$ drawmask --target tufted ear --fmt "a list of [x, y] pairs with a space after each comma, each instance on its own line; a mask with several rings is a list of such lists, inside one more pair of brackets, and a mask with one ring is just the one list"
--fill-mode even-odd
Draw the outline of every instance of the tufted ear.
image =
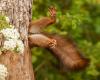
[[52, 17], [56, 16], [56, 8], [53, 6], [52, 5], [49, 9], [50, 14]]

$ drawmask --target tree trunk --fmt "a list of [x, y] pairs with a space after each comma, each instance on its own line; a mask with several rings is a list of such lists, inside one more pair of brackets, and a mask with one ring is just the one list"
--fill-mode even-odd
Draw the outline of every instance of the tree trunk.
[[6, 79], [7, 80], [34, 80], [34, 75], [32, 65], [30, 50], [28, 44], [28, 29], [29, 21], [31, 18], [31, 12], [32, 4], [32, 0], [0, 0], [0, 12], [3, 14], [7, 15], [10, 19], [10, 21], [19, 31], [23, 40], [25, 47], [24, 53], [23, 54], [19, 54], [8, 51], [4, 54], [0, 55], [0, 64], [4, 64], [7, 67], [8, 71], [8, 75]]

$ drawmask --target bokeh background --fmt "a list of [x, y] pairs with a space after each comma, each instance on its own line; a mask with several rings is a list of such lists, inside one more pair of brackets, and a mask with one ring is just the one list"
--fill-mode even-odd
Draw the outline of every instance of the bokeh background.
[[46, 29], [47, 32], [52, 33], [56, 33], [62, 35], [67, 36], [67, 34], [71, 36], [76, 43], [78, 47], [79, 47], [81, 51], [86, 57], [90, 58], [91, 62], [88, 68], [84, 70], [76, 72], [74, 72], [68, 71], [63, 69], [60, 64], [50, 53], [50, 52], [45, 49], [37, 47], [32, 48], [32, 60], [34, 68], [36, 79], [37, 80], [100, 80], [100, 0], [34, 0], [33, 5], [33, 13], [32, 17], [34, 21], [35, 20], [43, 17], [44, 16], [49, 16], [48, 9], [52, 5], [56, 7], [57, 11], [57, 22], [47, 28]]

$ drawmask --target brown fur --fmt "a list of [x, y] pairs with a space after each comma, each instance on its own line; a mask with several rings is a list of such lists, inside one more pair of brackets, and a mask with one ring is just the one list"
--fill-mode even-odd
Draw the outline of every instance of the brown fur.
[[83, 69], [87, 67], [89, 63], [89, 59], [85, 58], [78, 49], [74, 42], [68, 37], [65, 39], [63, 37], [56, 35], [51, 35], [49, 36], [57, 41], [57, 46], [54, 48], [49, 48], [50, 51], [53, 52], [54, 55], [62, 62], [64, 66], [67, 66], [65, 67], [71, 70], [78, 70]]
[[[65, 65], [63, 66], [67, 66], [65, 67], [72, 70], [79, 70], [84, 68], [89, 64], [89, 60], [83, 56], [82, 55], [76, 46], [70, 38], [67, 38], [65, 39], [60, 36], [55, 35], [51, 35], [47, 36], [47, 35], [41, 33], [41, 29], [42, 29], [47, 26], [55, 22], [56, 18], [55, 16], [56, 14], [55, 8], [51, 8], [49, 12], [50, 12], [51, 16], [52, 17], [46, 17], [36, 21], [32, 21], [29, 26], [29, 33], [32, 33], [29, 36], [29, 45], [32, 46], [38, 46], [48, 48], [53, 54], [54, 55]], [[57, 46], [56, 44], [57, 42]], [[39, 35], [41, 36], [38, 36]]]

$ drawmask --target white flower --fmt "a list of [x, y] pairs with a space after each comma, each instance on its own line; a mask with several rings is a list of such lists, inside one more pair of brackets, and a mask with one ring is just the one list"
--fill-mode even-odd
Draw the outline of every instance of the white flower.
[[5, 80], [5, 78], [6, 78], [8, 73], [7, 70], [7, 69], [4, 65], [0, 64], [0, 80]]
[[1, 30], [1, 34], [2, 32], [4, 36], [6, 39], [12, 38], [10, 39], [18, 39], [20, 36], [20, 34], [19, 34], [17, 29], [10, 28], [6, 28], [6, 29]]
[[16, 41], [12, 39], [8, 39], [10, 40], [6, 40], [4, 43], [4, 44], [3, 48], [7, 50], [14, 50], [14, 49], [16, 46]]
[[5, 38], [3, 49], [3, 50], [7, 50], [16, 51], [19, 53], [23, 53], [24, 51], [24, 45], [21, 39], [20, 40], [20, 35], [17, 29], [14, 29], [13, 27], [11, 28], [7, 28], [0, 31], [4, 36]]
[[10, 23], [10, 19], [7, 17], [5, 17], [6, 21], [9, 23]]
[[17, 44], [16, 42], [17, 46], [17, 50], [19, 53], [23, 53], [24, 51], [24, 45], [22, 41], [21, 40], [17, 40]]
[[23, 42], [19, 39], [20, 40], [10, 39], [8, 41], [7, 39], [4, 43], [3, 49], [14, 51], [16, 50], [18, 53], [23, 53], [24, 51], [24, 46]]

